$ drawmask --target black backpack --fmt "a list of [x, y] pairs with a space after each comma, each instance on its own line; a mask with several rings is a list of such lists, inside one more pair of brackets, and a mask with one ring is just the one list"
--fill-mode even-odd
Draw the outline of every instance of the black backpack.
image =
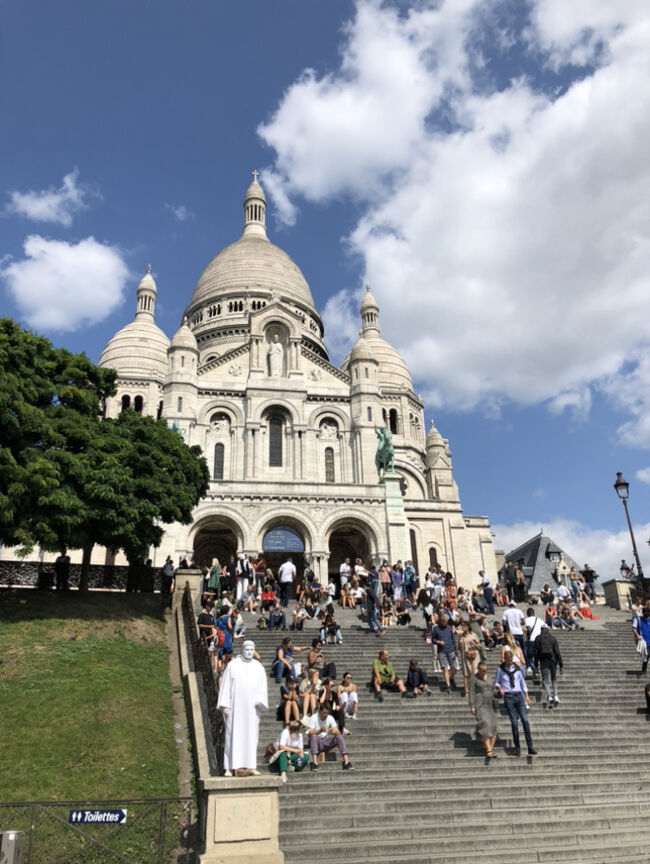
[[550, 659], [554, 657], [554, 638], [547, 628], [543, 628], [541, 633], [537, 638], [537, 648], [538, 656], [542, 659]]

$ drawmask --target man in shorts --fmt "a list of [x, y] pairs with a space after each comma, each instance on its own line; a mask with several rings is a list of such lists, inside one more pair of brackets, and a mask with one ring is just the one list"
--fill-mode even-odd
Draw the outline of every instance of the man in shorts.
[[381, 690], [385, 689], [405, 695], [406, 689], [404, 684], [395, 674], [390, 659], [388, 651], [383, 650], [379, 652], [378, 658], [373, 661], [372, 683], [375, 693], [375, 698], [382, 703], [383, 699]]
[[445, 692], [450, 692], [452, 686], [455, 686], [454, 678], [457, 670], [460, 668], [456, 651], [456, 647], [453, 629], [446, 614], [442, 613], [439, 617], [438, 622], [434, 627], [432, 633], [432, 643], [437, 646], [438, 653], [438, 657], [443, 673], [445, 685]]

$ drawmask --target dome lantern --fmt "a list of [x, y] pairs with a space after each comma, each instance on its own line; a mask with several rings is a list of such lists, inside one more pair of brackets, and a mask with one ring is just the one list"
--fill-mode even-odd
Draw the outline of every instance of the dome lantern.
[[378, 334], [379, 332], [378, 320], [379, 316], [379, 307], [374, 297], [371, 292], [370, 285], [366, 284], [366, 292], [361, 303], [360, 311], [362, 322], [363, 333], [373, 330]]
[[266, 201], [264, 192], [258, 181], [259, 172], [255, 170], [252, 173], [254, 179], [248, 188], [246, 192], [243, 204], [245, 219], [243, 230], [243, 236], [254, 236], [268, 239], [266, 233], [265, 223]]
[[151, 266], [150, 263], [147, 267], [145, 276], [141, 280], [137, 289], [137, 297], [136, 318], [141, 318], [146, 317], [153, 321], [154, 315], [155, 302], [157, 295], [157, 290], [155, 282], [151, 274]]

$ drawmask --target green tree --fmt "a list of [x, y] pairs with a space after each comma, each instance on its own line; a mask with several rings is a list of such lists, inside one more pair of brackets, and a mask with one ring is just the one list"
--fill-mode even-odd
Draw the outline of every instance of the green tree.
[[83, 549], [82, 590], [87, 588], [88, 567], [93, 546], [99, 543], [115, 552], [122, 548], [131, 563], [160, 543], [166, 522], [191, 523], [193, 508], [205, 493], [209, 482], [208, 468], [199, 447], [187, 447], [179, 436], [160, 421], [125, 410], [116, 420], [102, 420], [100, 414], [106, 396], [114, 394], [115, 371], [97, 368], [84, 356], [53, 348], [47, 340], [22, 330], [11, 320], [1, 320], [0, 331], [0, 541], [30, 549], [36, 543], [51, 552], [65, 546]]
[[84, 355], [74, 355], [64, 349], [55, 349], [48, 340], [25, 331], [9, 319], [0, 319], [0, 540], [9, 545], [21, 545], [29, 550], [36, 542], [49, 551], [59, 548], [65, 537], [83, 518], [83, 503], [68, 486], [65, 478], [75, 470], [76, 457], [86, 450], [96, 431], [105, 397], [114, 393], [115, 371], [95, 367]]
[[98, 543], [114, 550], [123, 549], [131, 564], [147, 554], [150, 546], [159, 546], [164, 532], [163, 524], [175, 522], [189, 524], [192, 520], [192, 511], [207, 489], [209, 482], [207, 465], [199, 447], [188, 447], [178, 434], [169, 429], [165, 422], [127, 410], [114, 419], [101, 422], [99, 433], [84, 455], [76, 480], [79, 488], [77, 492], [86, 509], [82, 526], [76, 528], [70, 544], [84, 550], [82, 573], [82, 589], [86, 584], [87, 570], [93, 545]]

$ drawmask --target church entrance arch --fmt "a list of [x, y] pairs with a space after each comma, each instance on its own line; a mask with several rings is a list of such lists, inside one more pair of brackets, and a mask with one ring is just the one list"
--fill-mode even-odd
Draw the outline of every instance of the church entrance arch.
[[371, 551], [368, 535], [364, 527], [355, 522], [343, 522], [336, 525], [329, 536], [329, 576], [334, 578], [338, 583], [340, 565], [346, 558], [350, 558], [350, 563], [353, 568], [356, 558], [361, 558], [365, 566], [370, 563]]
[[279, 523], [268, 529], [263, 536], [262, 549], [267, 566], [276, 575], [281, 564], [291, 557], [296, 568], [298, 577], [301, 577], [305, 567], [305, 546], [303, 536], [296, 526], [286, 523]]
[[210, 567], [213, 558], [217, 557], [222, 566], [228, 562], [230, 555], [236, 556], [239, 547], [237, 527], [226, 517], [216, 515], [202, 521], [194, 536], [193, 543], [194, 559], [198, 566]]

